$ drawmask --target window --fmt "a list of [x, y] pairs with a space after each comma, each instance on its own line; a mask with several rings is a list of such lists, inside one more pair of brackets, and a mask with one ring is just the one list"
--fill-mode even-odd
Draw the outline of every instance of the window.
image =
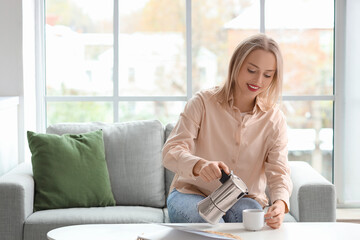
[[109, 0], [99, 1], [71, 0], [65, 1], [45, 0], [45, 35], [46, 70], [46, 93], [45, 97], [47, 125], [58, 122], [74, 122], [95, 121], [114, 122], [141, 119], [159, 119], [163, 124], [176, 121], [186, 102], [196, 91], [220, 84], [226, 77], [229, 58], [237, 44], [246, 37], [257, 32], [264, 32], [279, 42], [284, 58], [283, 110], [287, 118], [289, 130], [289, 160], [305, 160], [330, 181], [333, 177], [333, 123], [334, 87], [333, 83], [334, 15], [334, 0], [319, 0], [315, 1], [301, 0], [288, 1], [284, 0], [213, 0], [209, 1], [193, 0]]
[[333, 112], [334, 94], [333, 85], [334, 79], [333, 75], [334, 23], [334, 1], [328, 0], [309, 1], [305, 0], [288, 1], [284, 0], [265, 1], [265, 32], [278, 41], [282, 50], [284, 58], [284, 84], [283, 89], [284, 101], [282, 106], [289, 126], [289, 159], [307, 161], [319, 172], [330, 181], [332, 181], [333, 157]]

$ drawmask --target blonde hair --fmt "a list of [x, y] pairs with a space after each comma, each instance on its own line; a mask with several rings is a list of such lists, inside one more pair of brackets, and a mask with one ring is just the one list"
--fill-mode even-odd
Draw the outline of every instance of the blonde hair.
[[241, 67], [245, 59], [252, 51], [260, 49], [270, 52], [274, 54], [276, 59], [276, 71], [270, 84], [268, 90], [263, 92], [256, 97], [262, 102], [267, 109], [273, 107], [277, 102], [282, 93], [283, 71], [283, 61], [279, 46], [274, 40], [268, 37], [264, 34], [256, 34], [242, 41], [236, 48], [231, 58], [229, 65], [227, 78], [223, 85], [219, 87], [215, 95], [223, 105], [229, 104], [228, 103], [234, 90], [235, 83]]

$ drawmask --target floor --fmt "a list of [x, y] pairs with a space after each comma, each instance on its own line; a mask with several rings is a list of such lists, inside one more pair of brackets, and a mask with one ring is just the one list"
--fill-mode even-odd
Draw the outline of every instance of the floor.
[[338, 208], [336, 212], [337, 216], [337, 221], [340, 222], [347, 222], [356, 223], [360, 224], [360, 208]]

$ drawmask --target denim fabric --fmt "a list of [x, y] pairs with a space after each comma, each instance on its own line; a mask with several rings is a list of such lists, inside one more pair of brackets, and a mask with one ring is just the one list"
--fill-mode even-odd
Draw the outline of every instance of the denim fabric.
[[[173, 223], [202, 223], [206, 222], [198, 213], [197, 207], [197, 203], [205, 197], [195, 194], [187, 194], [181, 193], [174, 189], [170, 194], [167, 200], [168, 211], [170, 220]], [[250, 198], [241, 198], [233, 207], [229, 209], [227, 213], [220, 219], [219, 223], [228, 222], [242, 222], [242, 211], [245, 209], [262, 209], [261, 205], [255, 200]]]

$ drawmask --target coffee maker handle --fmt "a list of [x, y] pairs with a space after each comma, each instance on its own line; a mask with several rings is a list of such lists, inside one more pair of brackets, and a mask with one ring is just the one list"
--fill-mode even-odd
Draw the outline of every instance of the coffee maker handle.
[[226, 174], [224, 170], [221, 169], [222, 177], [221, 175], [220, 181], [223, 185], [230, 177], [230, 176]]

